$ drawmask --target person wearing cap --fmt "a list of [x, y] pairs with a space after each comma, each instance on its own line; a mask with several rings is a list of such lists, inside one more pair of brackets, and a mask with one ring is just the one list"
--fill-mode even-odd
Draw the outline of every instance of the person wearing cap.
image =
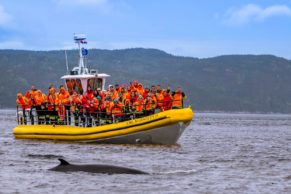
[[181, 87], [180, 86], [176, 88], [176, 91], [173, 91], [172, 94], [173, 101], [172, 104], [172, 109], [179, 109], [183, 108], [183, 100], [186, 99], [186, 96], [184, 92], [183, 92]]

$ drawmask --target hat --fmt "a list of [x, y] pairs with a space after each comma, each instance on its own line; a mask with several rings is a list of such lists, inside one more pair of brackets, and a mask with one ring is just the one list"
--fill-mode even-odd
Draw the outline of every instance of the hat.
[[113, 85], [109, 85], [108, 88], [113, 87]]
[[101, 91], [101, 88], [98, 88], [96, 89]]
[[22, 95], [23, 94], [19, 93], [18, 92], [17, 97], [21, 97]]

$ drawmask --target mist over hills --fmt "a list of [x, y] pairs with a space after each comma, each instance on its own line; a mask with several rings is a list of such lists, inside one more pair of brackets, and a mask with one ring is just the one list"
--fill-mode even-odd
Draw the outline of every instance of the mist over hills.
[[[194, 111], [235, 111], [258, 112], [270, 112], [291, 113], [291, 61], [286, 59], [270, 55], [232, 55], [201, 59], [197, 58], [174, 56], [160, 50], [152, 49], [134, 48], [136, 49], [110, 50], [90, 49], [88, 57], [88, 64], [102, 72], [112, 75], [107, 81], [106, 85], [118, 83], [123, 84], [136, 79], [142, 82], [146, 86], [150, 86], [153, 84], [160, 84], [165, 88], [168, 84], [174, 89], [177, 85], [182, 86], [188, 97], [186, 103], [192, 105]], [[15, 98], [17, 92], [24, 92], [32, 85], [45, 91], [51, 82], [56, 88], [63, 82], [59, 78], [66, 73], [65, 59], [64, 51], [35, 51], [13, 50], [0, 50], [0, 65], [1, 71], [0, 82], [0, 108], [15, 107]], [[70, 69], [76, 65], [78, 57], [77, 50], [67, 50]]]

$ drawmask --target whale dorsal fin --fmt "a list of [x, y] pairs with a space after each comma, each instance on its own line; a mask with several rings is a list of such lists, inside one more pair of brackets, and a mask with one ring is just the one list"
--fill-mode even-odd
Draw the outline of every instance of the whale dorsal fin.
[[66, 160], [59, 158], [58, 160], [61, 162], [60, 165], [69, 165], [69, 161], [68, 163]]

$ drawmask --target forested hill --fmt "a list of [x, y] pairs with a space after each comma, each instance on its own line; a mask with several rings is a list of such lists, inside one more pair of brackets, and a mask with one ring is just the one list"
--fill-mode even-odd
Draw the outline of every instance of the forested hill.
[[[181, 84], [188, 97], [187, 103], [192, 105], [194, 111], [236, 111], [259, 112], [272, 112], [291, 113], [291, 61], [281, 58], [269, 55], [233, 55], [202, 59], [187, 57], [174, 56], [159, 50], [138, 48], [136, 49], [112, 50], [101, 50], [97, 49], [89, 50], [88, 60], [88, 64], [102, 72], [112, 75], [108, 81], [107, 79], [107, 84], [121, 83], [129, 83], [129, 81], [136, 79], [142, 82], [145, 86], [149, 86], [153, 84], [160, 84], [165, 87], [169, 84], [173, 88]], [[46, 90], [50, 82], [57, 86], [62, 83], [60, 77], [66, 73], [64, 51], [33, 51], [11, 50], [0, 50], [0, 65], [1, 71], [0, 82], [0, 108], [15, 107], [15, 98], [17, 92], [23, 92], [28, 89], [30, 85], [34, 85], [38, 88]], [[76, 50], [67, 51], [70, 69], [76, 65], [78, 57]]]

